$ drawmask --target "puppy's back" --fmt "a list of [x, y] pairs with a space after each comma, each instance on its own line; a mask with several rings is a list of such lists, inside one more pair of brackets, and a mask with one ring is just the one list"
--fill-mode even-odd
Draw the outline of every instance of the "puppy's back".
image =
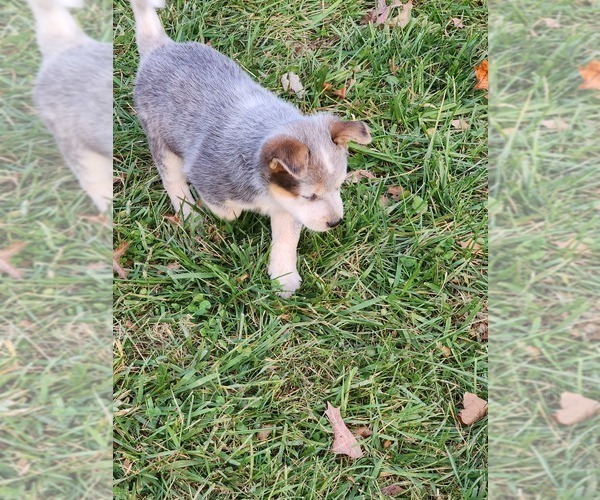
[[41, 118], [60, 144], [72, 141], [79, 141], [95, 152], [112, 157], [112, 45], [93, 41], [63, 52], [43, 64], [38, 75], [34, 92], [34, 99]]
[[168, 43], [158, 48], [142, 59], [136, 79], [134, 94], [136, 108], [143, 123], [154, 130], [146, 131], [159, 134], [168, 141], [175, 150], [188, 151], [198, 145], [198, 141], [207, 135], [215, 135], [233, 120], [238, 119], [247, 103], [272, 99], [271, 94], [253, 81], [235, 62], [208, 46], [193, 42], [187, 43]]

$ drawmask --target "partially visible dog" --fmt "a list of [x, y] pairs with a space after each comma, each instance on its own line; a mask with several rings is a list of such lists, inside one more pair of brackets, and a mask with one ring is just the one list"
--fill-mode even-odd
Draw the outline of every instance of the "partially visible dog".
[[37, 41], [43, 58], [34, 89], [34, 99], [37, 111], [54, 138], [63, 158], [99, 211], [108, 211], [112, 198], [112, 44], [98, 42], [85, 35], [67, 9], [81, 6], [80, 2], [71, 0], [27, 0], [35, 17]]
[[300, 286], [301, 280], [296, 268], [296, 251], [302, 226], [315, 231], [326, 231], [342, 222], [343, 208], [340, 190], [347, 171], [347, 145], [350, 140], [364, 145], [371, 141], [369, 129], [363, 122], [343, 121], [329, 114], [320, 113], [306, 116], [256, 83], [233, 61], [210, 47], [199, 43], [176, 43], [168, 38], [154, 9], [163, 5], [155, 0], [131, 0], [136, 22], [136, 39], [141, 59], [134, 92], [136, 110], [148, 140], [152, 156], [174, 208], [185, 216], [190, 214], [193, 201], [187, 182], [192, 184], [206, 206], [218, 217], [228, 220], [236, 219], [244, 209], [270, 216], [272, 233], [269, 275], [281, 284], [280, 296], [288, 297]]

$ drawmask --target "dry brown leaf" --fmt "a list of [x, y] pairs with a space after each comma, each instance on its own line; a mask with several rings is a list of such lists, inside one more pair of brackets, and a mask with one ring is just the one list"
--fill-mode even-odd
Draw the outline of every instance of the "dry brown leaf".
[[463, 397], [463, 405], [464, 409], [459, 412], [459, 417], [462, 423], [466, 425], [471, 425], [484, 417], [487, 413], [488, 405], [487, 401], [483, 400], [473, 393], [465, 393]]
[[524, 345], [526, 346], [523, 346], [524, 351], [531, 357], [539, 357], [541, 354], [541, 350], [538, 348], [534, 346], [528, 345]]
[[347, 94], [347, 88], [345, 84], [343, 87], [337, 90], [332, 91], [333, 94], [342, 99], [345, 99]]
[[400, 486], [401, 485], [396, 484], [392, 484], [385, 487], [381, 489], [381, 493], [385, 496], [397, 496], [405, 492], [405, 489]]
[[455, 27], [461, 29], [459, 28], [464, 28], [464, 25], [461, 19], [459, 18], [452, 18], [451, 20]]
[[322, 84], [322, 88], [326, 91], [324, 92], [328, 92], [332, 91], [333, 87], [333, 86], [331, 83], [325, 82]]
[[389, 24], [392, 26], [396, 26], [402, 28], [406, 26], [410, 22], [412, 9], [413, 5], [411, 0], [410, 0], [405, 4], [398, 5], [402, 8], [400, 14], [392, 19]]
[[472, 238], [465, 241], [458, 241], [458, 243], [461, 248], [471, 250], [472, 253], [477, 254], [481, 253], [482, 248], [483, 247]]
[[477, 82], [474, 88], [476, 90], [488, 90], [488, 61], [484, 60], [478, 65], [474, 69], [477, 80]]
[[600, 90], [600, 60], [591, 60], [587, 65], [583, 67], [579, 67], [578, 69], [584, 81], [584, 83], [580, 85], [579, 89], [583, 89]]
[[15, 242], [0, 251], [0, 272], [8, 275], [14, 279], [22, 279], [24, 271], [16, 268], [10, 263], [10, 258], [18, 254], [27, 244], [23, 242]]
[[459, 130], [467, 130], [470, 128], [470, 124], [465, 120], [461, 118], [461, 119], [452, 120], [451, 123], [452, 127]]
[[483, 309], [477, 313], [472, 323], [469, 334], [473, 337], [476, 337], [480, 341], [488, 341], [488, 316], [487, 305], [485, 305]]
[[600, 402], [590, 399], [578, 394], [569, 392], [563, 392], [561, 396], [560, 403], [561, 409], [557, 411], [553, 414], [553, 418], [561, 425], [573, 425], [589, 419], [600, 411]]
[[133, 463], [128, 458], [124, 458], [124, 459], [122, 462], [122, 468], [125, 475], [128, 476], [131, 471]]
[[549, 28], [556, 29], [562, 28], [560, 22], [555, 19], [551, 18], [543, 18], [539, 20], [543, 23]]
[[26, 475], [29, 470], [32, 464], [25, 459], [24, 458], [20, 458], [15, 465], [19, 476], [23, 476]]
[[541, 125], [550, 130], [557, 131], [562, 131], [567, 130], [570, 128], [569, 124], [560, 118], [555, 119], [550, 119], [541, 121]]
[[113, 250], [113, 271], [116, 272], [118, 276], [122, 279], [127, 279], [127, 271], [120, 265], [119, 261], [129, 247], [129, 243], [124, 241], [123, 240], [117, 248]]
[[393, 8], [398, 7], [402, 5], [401, 1], [395, 0], [392, 4], [388, 6], [385, 0], [378, 0], [375, 9], [367, 11], [362, 21], [361, 20], [362, 24], [372, 23], [376, 25], [383, 25], [387, 22], [391, 12]]
[[364, 169], [360, 169], [353, 171], [349, 172], [346, 177], [346, 181], [350, 183], [356, 183], [360, 181], [360, 179], [365, 178], [372, 179], [376, 178], [374, 174]]
[[333, 407], [328, 401], [325, 413], [331, 424], [334, 434], [334, 439], [331, 450], [336, 454], [344, 454], [354, 459], [363, 457], [363, 453], [355, 437], [349, 430], [343, 420], [339, 408]]
[[305, 91], [301, 82], [299, 76], [292, 72], [289, 72], [282, 75], [281, 79], [281, 83], [285, 91], [293, 91], [298, 98], [302, 98], [305, 92]]
[[441, 352], [444, 357], [450, 357], [452, 354], [452, 352], [450, 348], [442, 345], [443, 346], [439, 346], [439, 348]]
[[256, 433], [257, 440], [260, 442], [263, 442], [267, 440], [271, 432], [271, 429], [264, 429]]
[[567, 249], [571, 251], [576, 254], [587, 254], [590, 250], [588, 245], [582, 242], [577, 242], [573, 237], [568, 240], [558, 241], [550, 241], [553, 245], [560, 249]]
[[404, 189], [400, 186], [392, 186], [388, 188], [387, 192], [391, 197], [393, 201], [399, 201], [400, 197], [404, 194]]
[[181, 221], [178, 215], [167, 215], [163, 217], [170, 222], [176, 225], [180, 225], [181, 223]]
[[372, 430], [365, 426], [362, 426], [355, 429], [354, 429], [353, 433], [357, 436], [364, 438], [366, 438], [372, 435], [373, 434]]
[[572, 337], [587, 341], [600, 341], [600, 311], [590, 311], [582, 316], [571, 328], [570, 333]]

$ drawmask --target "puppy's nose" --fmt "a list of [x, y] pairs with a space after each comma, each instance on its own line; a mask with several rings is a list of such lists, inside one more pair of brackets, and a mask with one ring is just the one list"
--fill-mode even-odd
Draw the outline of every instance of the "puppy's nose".
[[331, 222], [328, 221], [327, 224], [328, 227], [331, 228], [335, 227], [341, 223], [342, 222], [342, 218], [339, 218], [338, 220]]

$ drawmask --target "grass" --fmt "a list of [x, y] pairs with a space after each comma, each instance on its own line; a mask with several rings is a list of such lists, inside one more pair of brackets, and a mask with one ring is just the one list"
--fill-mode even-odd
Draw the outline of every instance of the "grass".
[[[31, 96], [33, 83], [40, 61], [34, 35], [32, 18], [24, 2], [6, 1], [2, 9], [0, 55], [0, 135], [0, 249], [18, 241], [29, 243], [11, 262], [25, 273], [21, 281], [1, 275], [0, 298], [0, 445], [0, 497], [4, 499], [43, 498], [100, 498], [110, 495], [110, 449], [112, 434], [110, 408], [111, 380], [110, 360], [111, 276], [107, 263], [110, 254], [111, 234], [109, 229], [84, 217], [95, 213], [92, 203], [86, 198], [58, 153], [52, 139], [35, 114]], [[110, 22], [110, 10], [98, 5], [78, 15], [93, 36], [110, 40]]]
[[[490, 107], [490, 210], [492, 217], [490, 227], [490, 308], [492, 339], [490, 347], [491, 368], [490, 407], [490, 495], [497, 498], [547, 499], [598, 498], [598, 477], [600, 420], [596, 418], [572, 427], [560, 427], [551, 419], [563, 391], [575, 392], [600, 401], [600, 353], [597, 341], [585, 340], [585, 326], [598, 327], [600, 297], [598, 196], [600, 185], [597, 174], [600, 151], [596, 134], [600, 117], [597, 92], [577, 90], [582, 81], [576, 68], [600, 57], [597, 2], [546, 2], [530, 0], [523, 2], [506, 2], [490, 10], [490, 51], [494, 55]], [[549, 128], [541, 122], [561, 119], [566, 125], [561, 130]], [[560, 27], [552, 28], [539, 21], [544, 18], [558, 20]]]
[[[473, 66], [486, 57], [486, 6], [471, 2], [415, 2], [412, 21], [406, 28], [382, 29], [359, 23], [371, 2], [353, 1], [327, 3], [310, 0], [288, 4], [271, 0], [264, 2], [172, 2], [160, 15], [173, 39], [204, 41], [236, 60], [263, 85], [307, 111], [327, 110], [369, 123], [375, 141], [368, 147], [352, 147], [349, 169], [366, 169], [376, 176], [344, 187], [345, 223], [327, 234], [302, 233], [298, 265], [304, 280], [300, 292], [287, 302], [276, 297], [265, 271], [270, 237], [267, 219], [248, 213], [231, 225], [207, 214], [203, 225], [177, 224], [167, 217], [173, 213], [154, 169], [132, 105], [132, 88], [137, 65], [131, 11], [122, 1], [115, 2], [115, 183], [114, 242], [130, 244], [121, 261], [128, 272], [128, 279], [115, 279], [114, 404], [114, 490], [116, 498], [378, 498], [384, 486], [400, 484], [405, 498], [484, 498], [487, 493], [487, 446], [486, 419], [466, 429], [456, 418], [465, 390], [487, 397], [487, 348], [472, 332], [486, 311], [487, 110], [485, 93], [474, 90]], [[366, 456], [354, 462], [330, 454], [332, 435], [324, 414], [327, 401], [340, 408], [348, 424], [370, 426], [374, 435], [361, 440]], [[299, 74], [307, 93], [301, 100], [282, 91], [279, 80], [287, 70]], [[322, 91], [324, 81], [337, 88], [353, 83], [345, 100]], [[451, 122], [462, 117], [471, 125], [466, 131], [454, 128]], [[386, 192], [397, 185], [404, 191], [396, 202]], [[450, 18], [462, 18], [465, 28], [455, 28]]]

